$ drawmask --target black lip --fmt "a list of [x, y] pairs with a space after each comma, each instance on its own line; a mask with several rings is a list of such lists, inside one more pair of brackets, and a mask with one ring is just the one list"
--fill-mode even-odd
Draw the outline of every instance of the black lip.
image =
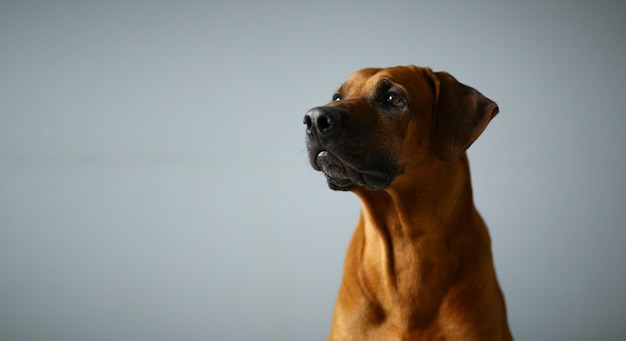
[[390, 183], [393, 178], [391, 172], [387, 172], [371, 170], [361, 170], [350, 163], [342, 159], [342, 157], [323, 149], [322, 149], [315, 155], [313, 168], [322, 172], [326, 176], [329, 187], [338, 190], [351, 190], [355, 185], [359, 185], [371, 190], [378, 190], [386, 188]]

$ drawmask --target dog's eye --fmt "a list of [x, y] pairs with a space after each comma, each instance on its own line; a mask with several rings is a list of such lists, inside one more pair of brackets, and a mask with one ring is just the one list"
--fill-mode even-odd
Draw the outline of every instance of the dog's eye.
[[340, 101], [342, 99], [340, 94], [339, 93], [335, 93], [332, 97], [332, 101]]
[[404, 105], [404, 101], [399, 95], [389, 92], [391, 93], [387, 93], [385, 98], [386, 102], [395, 107], [402, 107], [400, 106]]

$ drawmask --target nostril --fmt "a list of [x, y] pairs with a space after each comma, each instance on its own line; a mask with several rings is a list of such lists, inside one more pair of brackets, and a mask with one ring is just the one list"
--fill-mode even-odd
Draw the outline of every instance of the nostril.
[[306, 126], [306, 129], [307, 133], [311, 133], [312, 120], [310, 116], [308, 114], [304, 116], [303, 122]]
[[334, 123], [332, 119], [332, 118], [327, 115], [319, 115], [316, 120], [316, 123], [318, 127], [321, 131], [326, 131], [332, 128], [332, 127]]

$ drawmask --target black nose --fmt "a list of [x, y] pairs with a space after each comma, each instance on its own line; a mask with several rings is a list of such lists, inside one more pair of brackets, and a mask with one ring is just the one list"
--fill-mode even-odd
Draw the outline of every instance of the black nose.
[[308, 111], [304, 117], [304, 123], [307, 127], [307, 134], [316, 134], [322, 137], [329, 137], [338, 131], [341, 125], [343, 114], [341, 111], [335, 108], [323, 107], [317, 107]]

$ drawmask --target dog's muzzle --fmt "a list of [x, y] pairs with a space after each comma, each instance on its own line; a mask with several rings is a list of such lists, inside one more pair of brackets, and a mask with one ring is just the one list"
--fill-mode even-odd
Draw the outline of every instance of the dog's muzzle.
[[352, 190], [356, 184], [371, 190], [379, 190], [388, 186], [394, 176], [393, 171], [383, 166], [388, 162], [381, 162], [372, 156], [372, 150], [362, 143], [365, 139], [346, 123], [348, 114], [339, 108], [328, 106], [314, 108], [308, 111], [304, 118], [303, 122], [306, 126], [306, 138], [310, 164], [316, 170], [323, 172], [331, 189], [338, 190]]

